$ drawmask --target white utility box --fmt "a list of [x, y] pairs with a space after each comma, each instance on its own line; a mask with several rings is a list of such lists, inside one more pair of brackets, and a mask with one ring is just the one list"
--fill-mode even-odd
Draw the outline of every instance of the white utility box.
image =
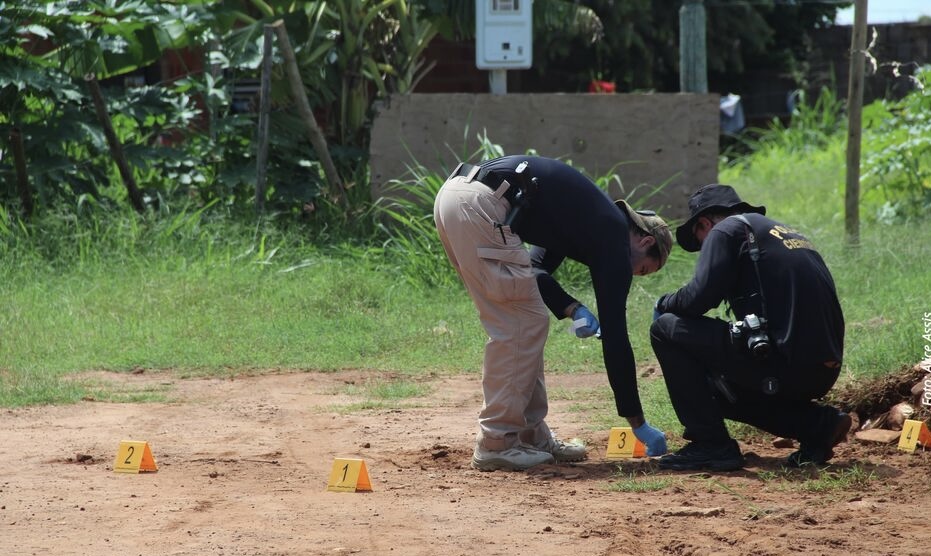
[[479, 69], [526, 69], [532, 67], [532, 0], [476, 0], [476, 64]]

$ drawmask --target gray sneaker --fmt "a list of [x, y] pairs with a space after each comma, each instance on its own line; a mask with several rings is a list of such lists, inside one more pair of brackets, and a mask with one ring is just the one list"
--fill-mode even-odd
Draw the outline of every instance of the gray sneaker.
[[546, 448], [539, 448], [552, 454], [557, 463], [584, 461], [587, 457], [586, 447], [582, 444], [565, 442], [554, 437]]
[[488, 450], [477, 446], [474, 450], [471, 464], [473, 468], [483, 471], [506, 470], [524, 470], [537, 465], [550, 463], [554, 463], [554, 458], [551, 453], [533, 448], [524, 444], [519, 444], [508, 449], [499, 451]]

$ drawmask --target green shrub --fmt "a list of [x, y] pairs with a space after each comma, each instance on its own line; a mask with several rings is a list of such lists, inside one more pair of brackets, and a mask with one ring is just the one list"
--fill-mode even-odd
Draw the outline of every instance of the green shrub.
[[878, 101], [865, 108], [863, 116], [864, 136], [868, 147], [864, 163], [864, 177], [866, 181], [865, 197], [874, 204], [879, 205], [876, 214], [878, 219], [884, 222], [921, 216], [925, 217], [931, 213], [931, 66], [926, 66], [917, 76], [924, 85], [924, 90], [911, 93], [898, 102]]

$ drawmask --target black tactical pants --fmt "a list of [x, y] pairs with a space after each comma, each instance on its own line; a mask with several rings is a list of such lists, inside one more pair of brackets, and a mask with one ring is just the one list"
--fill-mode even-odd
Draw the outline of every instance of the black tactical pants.
[[[682, 317], [672, 314], [663, 314], [651, 326], [651, 343], [662, 370], [673, 407], [685, 429], [684, 438], [693, 441], [723, 441], [729, 438], [723, 419], [746, 423], [775, 435], [801, 441], [816, 440], [812, 435], [824, 422], [830, 422], [837, 410], [812, 401], [825, 395], [836, 381], [840, 369], [830, 369], [821, 364], [808, 365], [803, 368], [790, 368], [777, 352], [762, 361], [752, 357], [744, 346], [732, 344], [727, 322], [707, 317]], [[713, 381], [723, 376], [726, 389], [733, 396], [731, 401]]]

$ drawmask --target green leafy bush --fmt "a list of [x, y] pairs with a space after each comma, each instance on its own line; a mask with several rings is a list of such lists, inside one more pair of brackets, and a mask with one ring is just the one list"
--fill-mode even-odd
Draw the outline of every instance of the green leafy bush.
[[892, 220], [922, 216], [926, 217], [931, 211], [931, 66], [926, 66], [917, 76], [924, 85], [924, 90], [914, 92], [895, 102], [878, 101], [864, 109], [863, 121], [868, 149], [864, 165], [864, 176], [869, 187], [866, 191], [867, 198], [879, 206], [876, 218], [887, 223]]
[[766, 129], [750, 128], [738, 135], [738, 146], [730, 151], [740, 151], [744, 154], [729, 152], [725, 153], [725, 158], [730, 158], [735, 164], [747, 163], [751, 159], [742, 155], [772, 149], [779, 149], [796, 154], [805, 153], [824, 148], [831, 140], [833, 136], [845, 128], [844, 100], [838, 98], [836, 92], [831, 88], [823, 87], [813, 103], [809, 101], [805, 93], [801, 92], [788, 124], [784, 123], [778, 118], [774, 118]]
[[[156, 0], [108, 1], [23, 0], [14, 4], [0, 1], [0, 204], [8, 215], [67, 209], [93, 199], [96, 209], [119, 208], [126, 195], [84, 81], [85, 73], [93, 73], [100, 79], [107, 109], [135, 180], [151, 204], [163, 212], [208, 204], [240, 214], [253, 214], [256, 176], [256, 114], [252, 112], [252, 99], [233, 95], [242, 82], [260, 78], [264, 25], [280, 20], [285, 22], [311, 105], [329, 142], [329, 150], [348, 193], [336, 202], [293, 103], [278, 50], [274, 56], [266, 208], [284, 220], [301, 219], [316, 237], [351, 236], [373, 232], [372, 218], [361, 218], [371, 209], [366, 158], [372, 100], [377, 96], [409, 92], [426, 71], [420, 59], [436, 28], [404, 0], [293, 3], [287, 0], [165, 3]], [[186, 76], [153, 86], [125, 89], [122, 77], [156, 62], [169, 51], [187, 48], [195, 60]], [[22, 139], [26, 170], [13, 165], [13, 137]], [[16, 186], [24, 182], [35, 199], [30, 200]]]

